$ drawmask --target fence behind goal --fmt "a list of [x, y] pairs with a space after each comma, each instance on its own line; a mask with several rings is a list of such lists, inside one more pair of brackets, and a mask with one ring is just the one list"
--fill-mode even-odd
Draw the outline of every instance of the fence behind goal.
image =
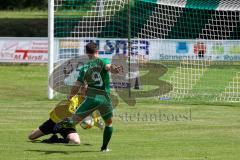
[[[161, 100], [180, 101], [188, 103], [197, 102], [240, 102], [240, 5], [240, 1], [236, 0], [208, 0], [204, 1], [198, 0], [111, 0], [54, 0], [54, 17], [52, 21], [54, 24], [54, 43], [53, 50], [54, 58], [52, 63], [55, 69], [68, 60], [84, 54], [84, 47], [88, 42], [93, 41], [98, 44], [101, 57], [106, 57], [111, 58], [115, 55], [123, 55], [128, 59], [127, 63], [137, 64], [139, 70], [131, 82], [131, 92], [134, 93], [140, 92], [144, 94], [148, 92], [150, 97], [158, 98]], [[71, 73], [67, 75], [60, 71], [54, 78], [54, 83], [59, 85], [59, 87], [66, 85], [66, 79], [71, 78]], [[152, 68], [150, 64], [156, 64], [159, 68]], [[125, 70], [132, 72], [130, 67]], [[157, 71], [163, 68], [164, 72]], [[146, 74], [149, 78], [144, 77]]]

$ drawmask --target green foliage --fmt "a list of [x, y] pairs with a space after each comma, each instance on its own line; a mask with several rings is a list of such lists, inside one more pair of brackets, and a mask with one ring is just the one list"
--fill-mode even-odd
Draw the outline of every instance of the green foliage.
[[0, 0], [0, 5], [1, 3], [0, 8], [2, 10], [18, 10], [28, 8], [46, 9], [47, 9], [48, 0]]
[[0, 31], [0, 36], [5, 37], [47, 37], [48, 31], [48, 20], [46, 19], [34, 19], [36, 20], [28, 19], [0, 19], [0, 27], [2, 28]]

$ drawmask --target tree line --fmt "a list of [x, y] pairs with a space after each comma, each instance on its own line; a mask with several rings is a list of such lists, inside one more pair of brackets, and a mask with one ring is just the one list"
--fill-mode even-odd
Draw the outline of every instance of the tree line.
[[0, 8], [2, 10], [13, 10], [30, 9], [47, 9], [48, 1], [49, 0], [0, 0], [0, 5], [1, 3]]

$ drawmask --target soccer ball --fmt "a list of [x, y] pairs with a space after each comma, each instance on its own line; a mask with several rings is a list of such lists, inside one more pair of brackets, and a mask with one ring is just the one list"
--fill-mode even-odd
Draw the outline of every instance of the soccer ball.
[[80, 126], [84, 129], [89, 129], [93, 127], [94, 125], [94, 118], [93, 120], [92, 116], [89, 116], [84, 119], [83, 120], [80, 124]]

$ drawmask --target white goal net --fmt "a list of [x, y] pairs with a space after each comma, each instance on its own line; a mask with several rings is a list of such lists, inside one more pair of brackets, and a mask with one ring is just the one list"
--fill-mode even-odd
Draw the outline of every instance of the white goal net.
[[[101, 57], [111, 58], [115, 55], [124, 55], [128, 63], [131, 63], [126, 71], [132, 72], [131, 65], [138, 64], [138, 73], [131, 77], [130, 85], [133, 95], [136, 96], [135, 92], [140, 92], [147, 97], [148, 96], [157, 97], [163, 100], [173, 100], [190, 102], [199, 101], [240, 102], [240, 96], [239, 80], [240, 58], [240, 1], [236, 0], [126, 0], [54, 0], [54, 5], [49, 13], [53, 13], [50, 22], [54, 25], [52, 39], [53, 47], [52, 51], [54, 55], [51, 62], [53, 67], [50, 73], [59, 66], [75, 58], [84, 55], [84, 47], [88, 42], [92, 41], [96, 42], [99, 48], [99, 53]], [[79, 62], [75, 64], [71, 61], [72, 67], [69, 63], [71, 75], [67, 75], [60, 69], [51, 82], [58, 86], [57, 92], [61, 92], [66, 84], [67, 79], [74, 80], [73, 74], [77, 74], [77, 70], [73, 71], [71, 67], [76, 69]], [[159, 68], [159, 70], [155, 70], [147, 63], [159, 65], [155, 69]], [[153, 93], [148, 95], [146, 92]]]

